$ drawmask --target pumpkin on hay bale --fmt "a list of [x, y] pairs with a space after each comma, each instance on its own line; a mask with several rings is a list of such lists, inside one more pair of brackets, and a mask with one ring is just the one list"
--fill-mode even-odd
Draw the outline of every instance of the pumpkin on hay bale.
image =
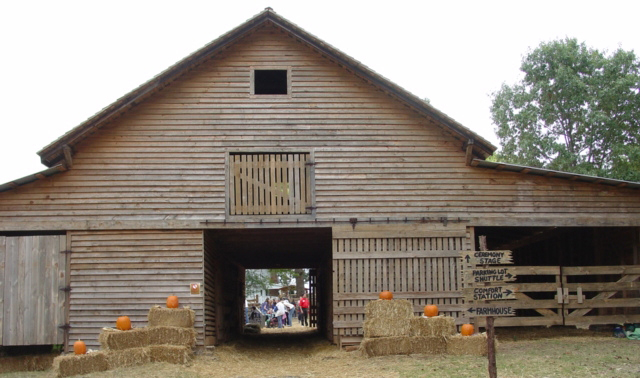
[[[463, 355], [486, 356], [488, 352], [487, 343], [487, 337], [486, 332], [469, 336], [465, 336], [458, 334], [447, 338], [447, 354], [454, 355]], [[497, 345], [497, 339], [496, 341], [496, 347]]]
[[127, 316], [121, 316], [117, 318], [116, 323], [116, 328], [123, 331], [127, 331], [132, 329], [131, 324], [130, 318]]
[[379, 297], [379, 299], [384, 300], [392, 300], [393, 298], [393, 293], [389, 291], [385, 290], [385, 291], [380, 292]]
[[179, 306], [179, 300], [177, 296], [173, 295], [167, 297], [166, 304], [167, 308], [178, 308]]
[[433, 317], [438, 316], [439, 310], [437, 306], [438, 305], [426, 305], [424, 308], [424, 315], [428, 317]]
[[85, 354], [87, 353], [87, 349], [86, 344], [85, 342], [81, 340], [78, 340], [73, 344], [74, 354], [79, 355]]
[[189, 328], [193, 328], [195, 321], [195, 312], [188, 307], [184, 307], [180, 309], [163, 308], [159, 306], [153, 306], [148, 313], [148, 327], [167, 326]]
[[473, 325], [471, 324], [463, 324], [461, 327], [461, 332], [460, 332], [462, 336], [469, 336], [473, 335], [475, 330]]
[[436, 316], [432, 317], [413, 317], [409, 319], [410, 327], [409, 336], [438, 336], [442, 337], [451, 336], [456, 333], [455, 320], [453, 317], [445, 316]]

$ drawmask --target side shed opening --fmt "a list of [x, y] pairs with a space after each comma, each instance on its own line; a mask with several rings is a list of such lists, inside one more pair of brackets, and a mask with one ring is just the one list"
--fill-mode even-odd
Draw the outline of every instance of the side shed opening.
[[205, 345], [216, 345], [233, 339], [241, 334], [244, 323], [245, 269], [265, 269], [284, 268], [288, 269], [305, 268], [315, 271], [315, 280], [311, 283], [315, 298], [311, 311], [316, 314], [318, 331], [330, 339], [332, 316], [331, 300], [332, 286], [331, 244], [332, 236], [331, 228], [261, 228], [257, 229], [218, 229], [204, 231], [205, 289]]
[[587, 328], [592, 325], [622, 324], [640, 322], [640, 293], [637, 286], [640, 281], [640, 228], [636, 227], [476, 227], [475, 236], [486, 235], [489, 250], [512, 250], [514, 264], [508, 268], [518, 278], [505, 288], [515, 288], [515, 300], [508, 301], [516, 310], [517, 317], [497, 318], [495, 324], [499, 326], [563, 325]]

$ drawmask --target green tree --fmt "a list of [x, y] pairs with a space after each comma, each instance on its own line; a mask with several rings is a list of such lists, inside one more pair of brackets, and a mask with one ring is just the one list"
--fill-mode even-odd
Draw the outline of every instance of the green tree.
[[249, 269], [245, 271], [245, 296], [250, 294], [268, 290], [271, 280], [269, 274], [265, 274], [262, 270]]
[[633, 51], [619, 49], [609, 56], [573, 39], [568, 39], [543, 43], [524, 57], [520, 68], [524, 75], [523, 79], [512, 86], [503, 84], [500, 90], [492, 94], [492, 117], [501, 146], [497, 159], [505, 162], [565, 171], [636, 181], [640, 180], [640, 150], [638, 146], [640, 135], [640, 64]]

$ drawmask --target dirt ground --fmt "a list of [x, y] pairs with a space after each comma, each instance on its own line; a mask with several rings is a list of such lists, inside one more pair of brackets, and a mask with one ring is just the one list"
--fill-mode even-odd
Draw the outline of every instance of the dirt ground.
[[[295, 325], [282, 330], [265, 328], [260, 335], [247, 335], [235, 341], [198, 354], [190, 365], [185, 366], [160, 363], [91, 374], [86, 377], [322, 377], [417, 377], [430, 376], [453, 377], [470, 377], [487, 376], [487, 357], [409, 355], [366, 358], [357, 351], [351, 352], [341, 351], [311, 329]], [[498, 346], [497, 356], [499, 377], [640, 377], [640, 341], [613, 338], [609, 329], [600, 332], [567, 328], [543, 328], [532, 327], [520, 329], [501, 328], [497, 330]], [[37, 372], [0, 374], [0, 378], [27, 377], [49, 378], [54, 376], [52, 370]]]

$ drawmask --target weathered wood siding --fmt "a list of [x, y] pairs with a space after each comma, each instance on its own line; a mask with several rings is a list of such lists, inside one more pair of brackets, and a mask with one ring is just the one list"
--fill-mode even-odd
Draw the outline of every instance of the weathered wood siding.
[[[225, 218], [226, 185], [225, 161], [227, 152], [313, 151], [315, 155], [314, 180], [316, 215], [318, 219], [384, 217], [460, 217], [473, 219], [476, 225], [513, 225], [514, 218], [530, 225], [576, 224], [627, 225], [640, 222], [640, 196], [638, 191], [544, 177], [502, 172], [466, 166], [462, 145], [430, 120], [418, 114], [289, 36], [269, 28], [254, 33], [180, 78], [157, 95], [76, 146], [72, 170], [44, 180], [0, 194], [0, 229], [86, 227], [87, 220], [99, 228], [132, 227], [200, 227], [200, 220]], [[291, 67], [291, 95], [250, 95], [251, 67]]]
[[8, 237], [0, 236], [0, 287], [0, 345], [6, 346], [63, 344], [64, 332], [58, 327], [65, 323], [65, 292], [60, 290], [65, 287], [65, 253], [60, 253], [66, 249], [66, 237], [62, 235], [42, 235], [38, 236], [22, 236]]
[[201, 231], [162, 231], [151, 230], [147, 231], [71, 232], [71, 252], [70, 343], [81, 338], [91, 347], [99, 347], [97, 339], [102, 327], [114, 327], [117, 317], [125, 315], [131, 317], [132, 327], [146, 327], [149, 309], [155, 305], [165, 306], [167, 295], [178, 295], [181, 306], [190, 306], [196, 313], [196, 325], [198, 345], [203, 345], [204, 336], [203, 323], [203, 295], [190, 296], [190, 283], [203, 283], [203, 244]]
[[392, 292], [395, 299], [406, 299], [413, 303], [415, 315], [421, 314], [426, 304], [437, 304], [442, 314], [457, 318], [459, 323], [462, 321], [463, 300], [460, 252], [470, 248], [469, 234], [463, 226], [437, 227], [433, 230], [423, 229], [411, 236], [395, 237], [389, 235], [402, 233], [397, 227], [390, 226], [385, 230], [383, 226], [368, 228], [363, 226], [356, 232], [334, 232], [333, 247], [333, 336], [354, 336], [363, 334], [362, 324], [365, 319], [365, 307], [367, 303], [378, 299], [380, 291], [387, 290]]

